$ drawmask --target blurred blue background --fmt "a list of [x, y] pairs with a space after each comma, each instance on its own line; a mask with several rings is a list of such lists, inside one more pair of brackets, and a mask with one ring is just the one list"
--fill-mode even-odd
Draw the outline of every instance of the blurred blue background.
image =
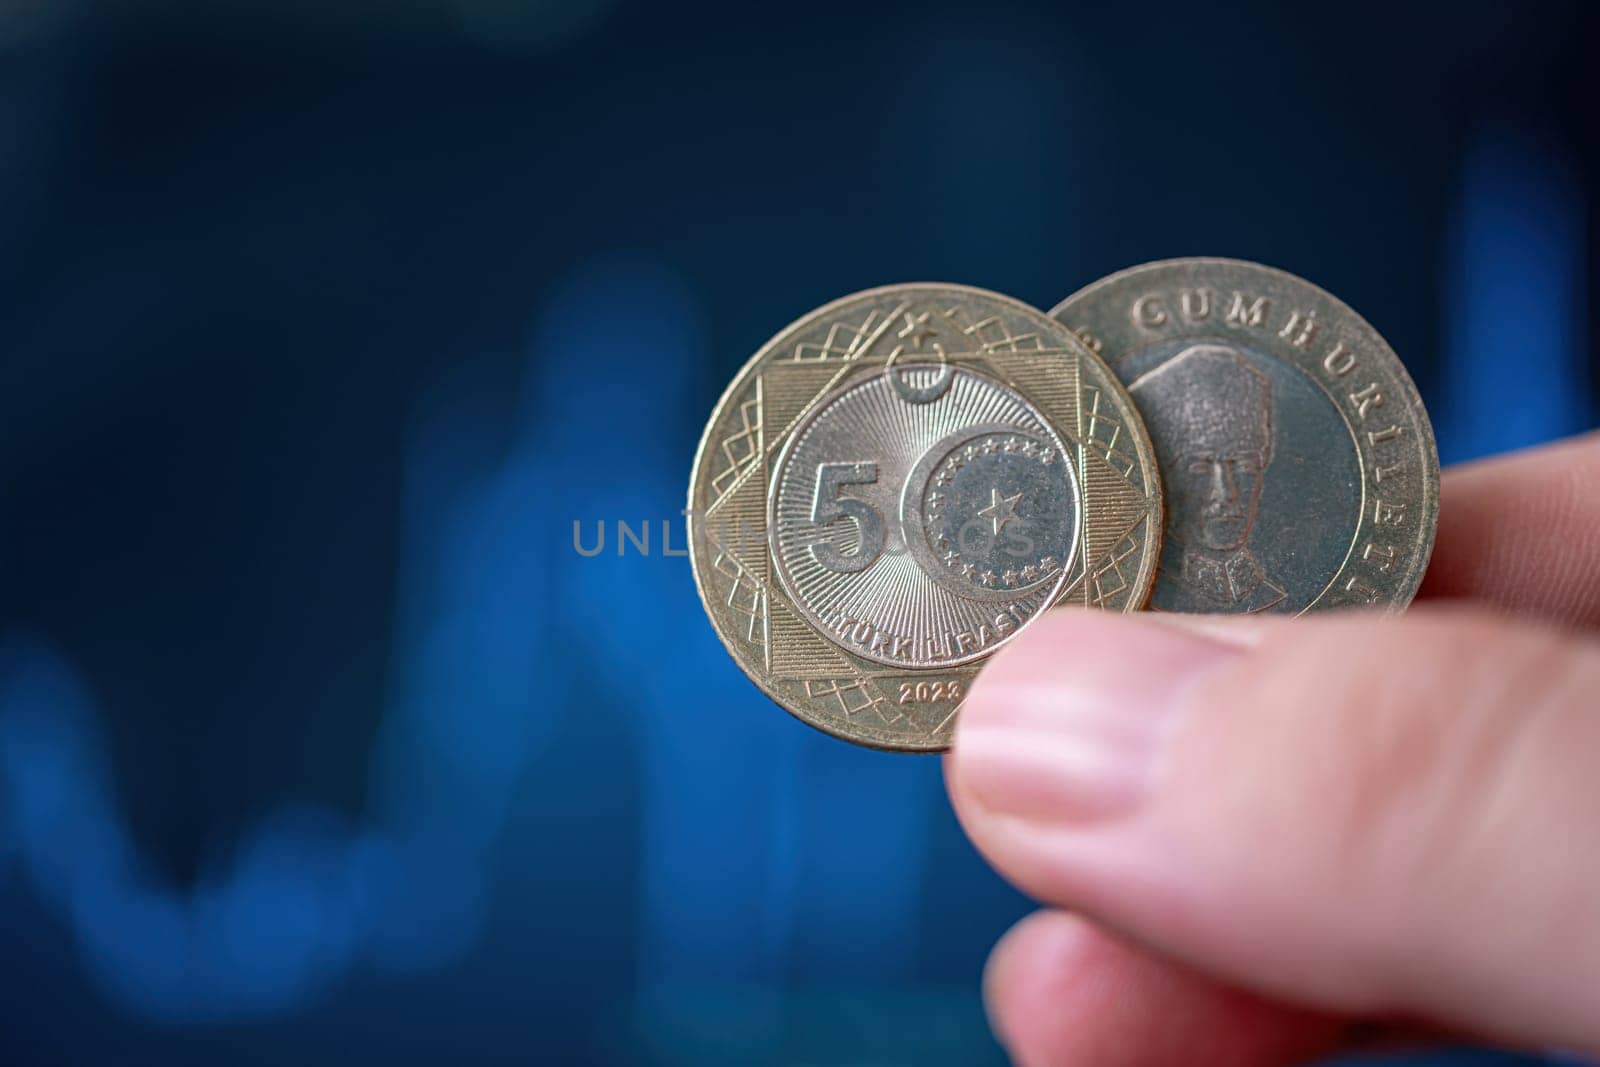
[[[772, 332], [818, 303], [871, 284], [936, 278], [1003, 290], [1045, 307], [1103, 273], [1147, 259], [1202, 253], [1253, 258], [1304, 274], [1360, 309], [1400, 351], [1431, 405], [1446, 461], [1527, 445], [1595, 423], [1595, 365], [1596, 15], [1583, 4], [1462, 2], [1443, 12], [1361, 0], [1329, 11], [1258, 1], [1228, 13], [1188, 5], [812, 4], [795, 11], [604, 0], [0, 1], [0, 1059], [5, 1062], [995, 1064], [976, 986], [987, 948], [1030, 905], [990, 872], [961, 836], [944, 799], [937, 760], [884, 756], [832, 741], [779, 713], [736, 671], [704, 621], [681, 550], [684, 485], [701, 424], [730, 375]], [[617, 521], [649, 530], [651, 552], [617, 555]], [[588, 559], [573, 550], [575, 520], [589, 545], [604, 521], [607, 550]], [[1469, 1051], [1405, 1062], [1525, 1062]]]

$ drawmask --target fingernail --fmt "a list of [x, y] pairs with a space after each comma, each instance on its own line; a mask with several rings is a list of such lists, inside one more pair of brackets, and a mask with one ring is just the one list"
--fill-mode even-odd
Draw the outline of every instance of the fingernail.
[[1197, 680], [1243, 654], [1239, 647], [1200, 633], [1144, 618], [1066, 609], [1040, 619], [983, 669], [960, 713], [952, 751], [956, 781], [978, 804], [995, 813], [1056, 822], [1090, 822], [1134, 810], [1147, 792], [1164, 740]]

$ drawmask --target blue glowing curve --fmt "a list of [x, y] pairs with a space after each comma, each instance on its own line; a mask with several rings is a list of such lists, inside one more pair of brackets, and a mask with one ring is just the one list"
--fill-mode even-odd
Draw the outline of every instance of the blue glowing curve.
[[[383, 719], [370, 770], [372, 796], [365, 824], [352, 826], [321, 810], [283, 810], [268, 819], [239, 846], [228, 869], [189, 888], [160, 883], [140, 855], [113, 800], [94, 696], [80, 672], [44, 641], [12, 636], [0, 646], [0, 864], [21, 869], [43, 902], [65, 921], [105, 991], [147, 1016], [176, 1023], [261, 1017], [303, 1006], [360, 961], [388, 970], [420, 970], [445, 966], [474, 942], [482, 925], [490, 852], [504, 825], [516, 782], [565, 704], [564, 672], [548, 661], [549, 587], [565, 504], [602, 466], [567, 472], [550, 457], [567, 402], [593, 404], [597, 387], [555, 403], [537, 399], [549, 391], [531, 387], [510, 452], [495, 470], [476, 470], [458, 445], [480, 431], [477, 412], [442, 409], [422, 419], [411, 442], [405, 474], [399, 606], [394, 637], [397, 703]], [[677, 376], [698, 355], [683, 292], [663, 272], [614, 264], [586, 270], [548, 305], [531, 342], [530, 377], [561, 360], [549, 358], [594, 306], [633, 309], [633, 318], [585, 319], [590, 342], [664, 360], [661, 377]], [[628, 669], [643, 669], [659, 651], [636, 633], [625, 645], [641, 658]], [[671, 457], [645, 453], [642, 476], [659, 480]], [[623, 580], [599, 567], [591, 577]]]

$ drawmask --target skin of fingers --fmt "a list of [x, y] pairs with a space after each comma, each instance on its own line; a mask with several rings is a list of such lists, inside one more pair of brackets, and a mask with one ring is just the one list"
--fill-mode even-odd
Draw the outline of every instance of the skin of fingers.
[[1521, 1042], [1599, 1048], [1600, 844], [1582, 814], [1595, 804], [1590, 755], [1600, 744], [1600, 651], [1585, 641], [1497, 618], [1420, 610], [1404, 620], [1351, 617], [1297, 620], [1273, 628], [1252, 648], [1147, 619], [1064, 611], [1040, 620], [986, 668], [963, 711], [948, 771], [956, 811], [981, 850], [1018, 885], [1045, 901], [1080, 910], [1169, 957], [1269, 995], [1353, 1015], [1414, 1014]]
[[1419, 596], [1429, 599], [1470, 599], [1508, 611], [1576, 628], [1600, 627], [1600, 432], [1453, 468], [1443, 476], [1437, 544]]
[[1020, 1067], [1183, 1067], [1197, 1063], [1216, 1067], [1281, 1067], [1331, 1052], [1342, 1045], [1347, 1025], [1336, 1017], [1266, 1000], [1149, 954], [1070, 914], [1046, 909], [1023, 920], [997, 944], [985, 973], [985, 998], [997, 1036]]
[[[1022, 922], [998, 945], [985, 980], [992, 1016], [1020, 1059], [1028, 1063], [1188, 1063], [1183, 1053], [1169, 1059], [1164, 1019], [1179, 1018], [1200, 1035], [1226, 1035], [1230, 1053], [1240, 1062], [1297, 1063], [1303, 1049], [1327, 1049], [1340, 1026], [1333, 1018], [1280, 1002], [1249, 998], [1250, 1011], [1237, 1011], [1237, 992], [1164, 958], [1119, 941], [1082, 920], [1047, 911]], [[1446, 471], [1443, 480], [1443, 529], [1423, 597], [1480, 597], [1508, 609], [1571, 624], [1593, 626], [1600, 597], [1596, 567], [1583, 564], [1600, 552], [1569, 558], [1560, 546], [1582, 546], [1600, 526], [1600, 434]], [[1246, 649], [1270, 632], [1272, 621], [1239, 616], [1150, 616]], [[1435, 1026], [1364, 1023], [1359, 1047], [1412, 1047], [1462, 1038]], [[1551, 559], [1575, 573], [1552, 582], [1515, 573], [1506, 580], [1504, 560]], [[1096, 952], [1095, 938], [1108, 943]]]

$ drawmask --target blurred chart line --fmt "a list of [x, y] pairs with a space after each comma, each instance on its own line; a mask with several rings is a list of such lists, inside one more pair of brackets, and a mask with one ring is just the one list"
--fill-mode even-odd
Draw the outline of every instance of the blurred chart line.
[[303, 1006], [364, 958], [389, 971], [427, 970], [452, 962], [475, 941], [483, 924], [491, 848], [505, 823], [517, 781], [556, 713], [560, 694], [535, 695], [537, 682], [560, 674], [545, 669], [545, 577], [553, 541], [540, 487], [548, 464], [525, 434], [500, 468], [485, 475], [465, 460], [457, 442], [478, 431], [469, 413], [444, 410], [422, 420], [407, 463], [399, 612], [395, 637], [396, 703], [382, 723], [371, 770], [373, 796], [367, 824], [351, 827], [325, 811], [285, 809], [268, 818], [237, 850], [231, 867], [188, 888], [155, 881], [114, 804], [98, 706], [81, 672], [43, 641], [12, 636], [0, 653], [0, 853], [18, 864], [42, 899], [72, 928], [96, 978], [110, 995], [154, 1018], [178, 1023], [261, 1017]]
[[[436, 556], [410, 559], [412, 600], [400, 623], [401, 698], [385, 723], [372, 774], [380, 786], [369, 825], [352, 827], [316, 810], [280, 810], [239, 846], [231, 869], [188, 888], [159, 884], [131, 840], [124, 815], [115, 809], [96, 702], [80, 673], [45, 643], [12, 638], [0, 656], [0, 777], [17, 859], [42, 899], [72, 927], [98, 981], [115, 997], [159, 1020], [200, 1021], [268, 1015], [302, 1005], [364, 955], [390, 970], [426, 969], [448, 963], [473, 942], [482, 920], [487, 853], [504, 821], [514, 783], [550, 713], [528, 699], [540, 644], [536, 638], [540, 526], [497, 526], [519, 468], [514, 464], [450, 511]], [[416, 512], [427, 514], [459, 473], [441, 467], [410, 472]]]

